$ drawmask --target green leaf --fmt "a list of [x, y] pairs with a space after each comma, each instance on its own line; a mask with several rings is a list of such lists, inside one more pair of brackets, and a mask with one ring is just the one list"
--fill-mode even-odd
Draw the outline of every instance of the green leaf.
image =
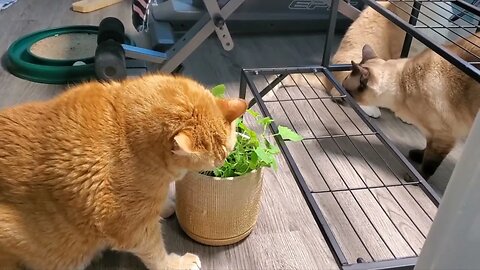
[[258, 123], [265, 127], [274, 121], [269, 117], [263, 117], [265, 118], [258, 119], [257, 122]]
[[276, 146], [272, 144], [270, 148], [269, 147], [269, 152], [272, 154], [276, 154], [280, 153], [280, 149]]
[[257, 148], [256, 150], [255, 148], [255, 153], [256, 153], [259, 159], [260, 160], [268, 164], [270, 164], [272, 159], [272, 156], [268, 153], [266, 152], [264, 148]]
[[300, 141], [304, 138], [303, 137], [294, 131], [288, 128], [289, 127], [279, 126], [278, 128], [279, 132], [279, 136], [280, 135], [282, 139], [287, 140], [296, 141], [294, 142]]
[[260, 116], [260, 114], [251, 109], [247, 109], [247, 112], [251, 115], [256, 118]]
[[224, 84], [219, 84], [221, 85], [218, 85], [212, 88], [211, 91], [214, 96], [220, 98], [224, 97], [225, 90], [226, 88]]

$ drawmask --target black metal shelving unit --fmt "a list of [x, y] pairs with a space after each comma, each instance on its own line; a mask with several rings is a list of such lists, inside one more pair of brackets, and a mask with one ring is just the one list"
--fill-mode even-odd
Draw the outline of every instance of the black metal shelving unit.
[[[284, 107], [287, 103], [300, 113], [306, 110], [315, 111], [308, 117], [315, 117], [318, 124], [326, 129], [325, 135], [307, 137], [301, 142], [301, 146], [308, 150], [311, 141], [317, 143], [321, 149], [328, 147], [321, 142], [327, 140], [336, 147], [363, 182], [362, 187], [358, 188], [349, 187], [338, 168], [333, 166], [347, 188], [337, 189], [327, 185], [327, 189], [320, 191], [312, 190], [289, 146], [291, 142], [283, 141], [279, 136], [275, 137], [289, 168], [336, 260], [341, 269], [413, 269], [419, 252], [409, 244], [414, 256], [397, 256], [392, 252], [392, 259], [376, 260], [372, 254], [370, 261], [360, 257], [354, 262], [348, 259], [339, 241], [317, 199], [318, 194], [330, 194], [340, 206], [338, 194], [342, 192], [352, 197], [360, 210], [367, 218], [368, 222], [373, 223], [371, 216], [367, 215], [365, 209], [355, 198], [356, 191], [364, 191], [371, 195], [378, 188], [382, 188], [391, 195], [393, 188], [402, 187], [420, 208], [425, 211], [422, 205], [410, 191], [411, 186], [419, 187], [435, 206], [439, 206], [440, 198], [410, 163], [377, 126], [370, 121], [357, 104], [334, 78], [331, 72], [350, 69], [350, 65], [330, 65], [331, 48], [338, 11], [339, 0], [332, 0], [330, 11], [330, 22], [323, 54], [322, 66], [249, 69], [242, 69], [240, 85], [240, 96], [245, 99], [248, 87], [253, 96], [250, 106], [257, 105], [263, 115], [276, 118], [269, 105], [274, 102], [278, 105], [279, 109], [295, 130], [289, 111]], [[452, 43], [468, 34], [476, 35], [477, 25], [468, 20], [474, 18], [478, 24], [480, 10], [475, 4], [470, 4], [460, 0], [451, 1], [435, 0], [387, 0], [394, 5], [408, 4], [412, 10], [403, 10], [411, 15], [410, 19], [407, 23], [393, 13], [387, 10], [373, 0], [363, 0], [365, 4], [371, 7], [407, 32], [402, 53], [403, 58], [407, 56], [414, 37], [480, 83], [480, 57], [474, 55], [476, 61], [468, 62], [451, 53], [423, 32], [422, 28], [436, 33], [446, 41]], [[386, 183], [376, 174], [381, 183], [371, 186], [360, 174], [355, 164], [347, 157], [354, 151], [365, 165], [374, 171], [370, 157], [364, 155], [366, 148], [360, 148], [357, 142], [359, 138], [364, 141], [366, 146], [394, 176], [397, 182]], [[349, 106], [358, 117], [352, 117], [345, 107], [333, 102], [332, 97], [319, 94], [312, 81], [318, 84], [320, 74], [326, 76], [343, 96]], [[400, 176], [393, 167], [392, 162], [386, 159], [376, 146], [371, 143], [373, 139], [378, 140], [405, 170], [405, 177]], [[323, 110], [341, 129], [339, 133], [333, 133], [315, 110], [314, 106], [322, 106]], [[332, 112], [332, 106], [337, 106], [336, 111], [344, 114], [342, 119], [346, 119], [359, 131], [352, 133], [344, 129], [336, 119], [339, 116]], [[295, 96], [286, 90], [281, 97], [273, 90], [278, 84], [287, 89], [285, 80], [298, 90]], [[313, 120], [302, 115], [302, 119], [312, 135], [316, 133], [309, 124]], [[398, 200], [394, 201], [406, 215], [413, 224], [416, 223]], [[349, 143], [354, 147], [347, 152], [340, 141]], [[272, 134], [278, 134], [278, 127], [274, 122], [271, 126]], [[462, 16], [456, 16], [448, 7], [455, 11], [468, 11]], [[377, 199], [381, 211], [391, 220], [390, 216]], [[303, 94], [300, 88], [311, 90], [309, 95]], [[351, 222], [340, 205], [343, 214], [351, 226]], [[334, 163], [333, 157], [326, 154], [328, 161]], [[265, 99], [265, 96], [273, 93], [273, 99]], [[265, 87], [259, 87], [258, 80], [264, 82]], [[401, 228], [394, 228], [405, 238]], [[438, 7], [437, 11], [424, 3]], [[366, 245], [362, 242], [370, 256], [371, 253]], [[384, 242], [381, 232], [376, 231]], [[317, 166], [320, 176], [323, 171]], [[359, 128], [361, 124], [368, 128]], [[358, 234], [352, 224], [354, 233]], [[298, 81], [302, 79], [303, 85]], [[314, 160], [310, 154], [309, 159]], [[426, 22], [426, 18], [431, 22]]]

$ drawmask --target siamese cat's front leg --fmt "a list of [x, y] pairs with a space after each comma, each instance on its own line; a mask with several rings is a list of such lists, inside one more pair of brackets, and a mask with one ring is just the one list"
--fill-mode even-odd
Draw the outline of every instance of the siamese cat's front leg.
[[448, 154], [454, 146], [455, 140], [448, 138], [437, 138], [433, 137], [427, 140], [427, 144], [426, 148], [422, 150], [418, 149], [411, 150], [409, 153], [409, 158], [413, 161], [421, 164], [420, 173], [425, 180], [427, 180], [435, 173], [437, 169]]

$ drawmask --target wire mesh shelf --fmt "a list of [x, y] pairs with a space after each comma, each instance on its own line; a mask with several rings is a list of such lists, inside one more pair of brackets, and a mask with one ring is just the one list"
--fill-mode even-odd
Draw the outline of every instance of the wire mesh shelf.
[[[416, 39], [443, 57], [468, 75], [480, 82], [480, 55], [476, 54], [470, 49], [460, 44], [467, 44], [480, 49], [480, 34], [478, 34], [480, 22], [480, 0], [474, 0], [472, 5], [462, 0], [445, 1], [447, 0], [386, 0], [397, 8], [398, 12], [406, 14], [410, 14], [410, 21], [404, 21], [397, 15], [383, 7], [374, 0], [362, 0], [369, 6], [390, 20], [405, 31], [407, 35], [402, 52], [402, 57], [408, 56], [412, 39]], [[478, 38], [478, 42], [473, 42], [465, 38], [472, 36]], [[466, 57], [457, 56], [458, 52], [465, 53]], [[444, 45], [452, 45], [452, 50], [447, 49]]]
[[277, 125], [283, 125], [291, 128], [304, 137], [301, 142], [283, 141], [279, 136], [275, 138], [293, 174], [319, 225], [336, 256], [339, 264], [344, 269], [367, 269], [397, 265], [412, 265], [420, 251], [436, 212], [439, 200], [435, 192], [378, 129], [373, 126], [352, 99], [346, 96], [350, 106], [339, 105], [326, 95], [319, 77], [322, 73], [331, 79], [331, 72], [322, 67], [295, 69], [270, 69], [244, 70], [241, 83], [245, 88], [241, 94], [244, 98], [247, 85], [262, 113], [275, 119], [271, 132], [278, 133]]
[[[242, 70], [239, 95], [245, 99], [247, 86], [253, 96], [250, 106], [257, 105], [264, 116], [272, 117], [275, 121], [270, 128], [273, 133], [278, 134], [277, 125], [289, 126], [305, 138], [300, 142], [283, 141], [278, 135], [275, 139], [319, 227], [335, 257], [341, 269], [413, 269], [437, 210], [440, 199], [432, 188], [402, 154], [368, 118], [356, 103], [334, 79], [332, 72], [351, 69], [350, 65], [344, 64], [329, 65], [337, 12], [340, 0], [332, 0], [330, 8], [330, 19], [323, 55], [322, 66], [310, 67], [247, 69]], [[373, 0], [361, 0], [401, 28], [407, 33], [401, 57], [408, 56], [413, 37], [480, 83], [480, 57], [461, 45], [469, 35], [478, 37], [480, 18], [480, 0], [469, 3], [462, 0], [386, 0], [397, 7], [400, 12], [410, 14], [409, 20], [405, 21]], [[350, 106], [338, 105], [326, 92], [318, 76], [326, 76]], [[480, 44], [475, 42], [472, 48], [478, 48]], [[451, 44], [453, 49], [443, 46]], [[456, 55], [460, 51], [464, 57]]]

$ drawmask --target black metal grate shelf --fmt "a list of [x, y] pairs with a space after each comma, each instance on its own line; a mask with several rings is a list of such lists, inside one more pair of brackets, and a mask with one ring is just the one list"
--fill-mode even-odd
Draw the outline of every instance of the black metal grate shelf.
[[[274, 134], [278, 133], [277, 124], [288, 126], [305, 137], [301, 142], [284, 141], [277, 135], [275, 139], [320, 229], [342, 269], [413, 269], [436, 212], [440, 198], [400, 152], [368, 118], [332, 75], [332, 71], [349, 70], [349, 65], [330, 65], [331, 44], [340, 0], [332, 0], [330, 10], [330, 22], [323, 54], [322, 66], [306, 67], [243, 69], [240, 84], [240, 97], [246, 97], [247, 85], [253, 96], [250, 106], [257, 104], [262, 114], [276, 119], [270, 128]], [[407, 32], [401, 57], [408, 56], [413, 37], [480, 83], [480, 57], [459, 44], [460, 40], [473, 35], [479, 39], [478, 43], [468, 44], [479, 49], [480, 0], [476, 0], [471, 4], [461, 0], [446, 1], [442, 0], [386, 0], [403, 12], [410, 14], [410, 20], [406, 22], [373, 0], [361, 0]], [[350, 106], [339, 106], [325, 92], [318, 75], [326, 76]], [[442, 45], [452, 44], [469, 56], [467, 62]]]
[[[453, 64], [468, 75], [480, 82], [480, 54], [479, 56], [458, 43], [462, 40], [475, 47], [480, 49], [480, 34], [478, 34], [480, 21], [480, 1], [475, 1], [475, 5], [470, 4], [462, 0], [445, 1], [443, 0], [386, 0], [398, 8], [400, 12], [410, 14], [410, 21], [406, 22], [390, 11], [384, 8], [374, 0], [362, 0], [369, 6], [387, 18], [407, 32], [407, 35], [402, 53], [403, 57], [407, 57], [413, 37], [418, 40]], [[467, 61], [461, 58], [454, 53], [446, 49], [443, 45], [453, 44], [453, 46], [469, 55], [469, 60]], [[469, 36], [474, 36], [478, 38], [479, 42], [472, 42], [465, 39]]]
[[241, 95], [245, 98], [247, 85], [262, 113], [275, 119], [276, 124], [272, 125], [272, 133], [278, 133], [277, 124], [287, 126], [304, 136], [301, 142], [282, 141], [279, 137], [275, 138], [311, 210], [343, 269], [366, 269], [383, 265], [407, 264], [417, 257], [434, 216], [439, 199], [430, 187], [388, 141], [383, 134], [370, 123], [350, 97], [344, 95], [350, 103], [350, 107], [339, 105], [324, 93], [319, 74], [331, 76], [331, 72], [322, 67], [296, 69], [273, 69], [245, 70], [242, 77], [242, 87]]

